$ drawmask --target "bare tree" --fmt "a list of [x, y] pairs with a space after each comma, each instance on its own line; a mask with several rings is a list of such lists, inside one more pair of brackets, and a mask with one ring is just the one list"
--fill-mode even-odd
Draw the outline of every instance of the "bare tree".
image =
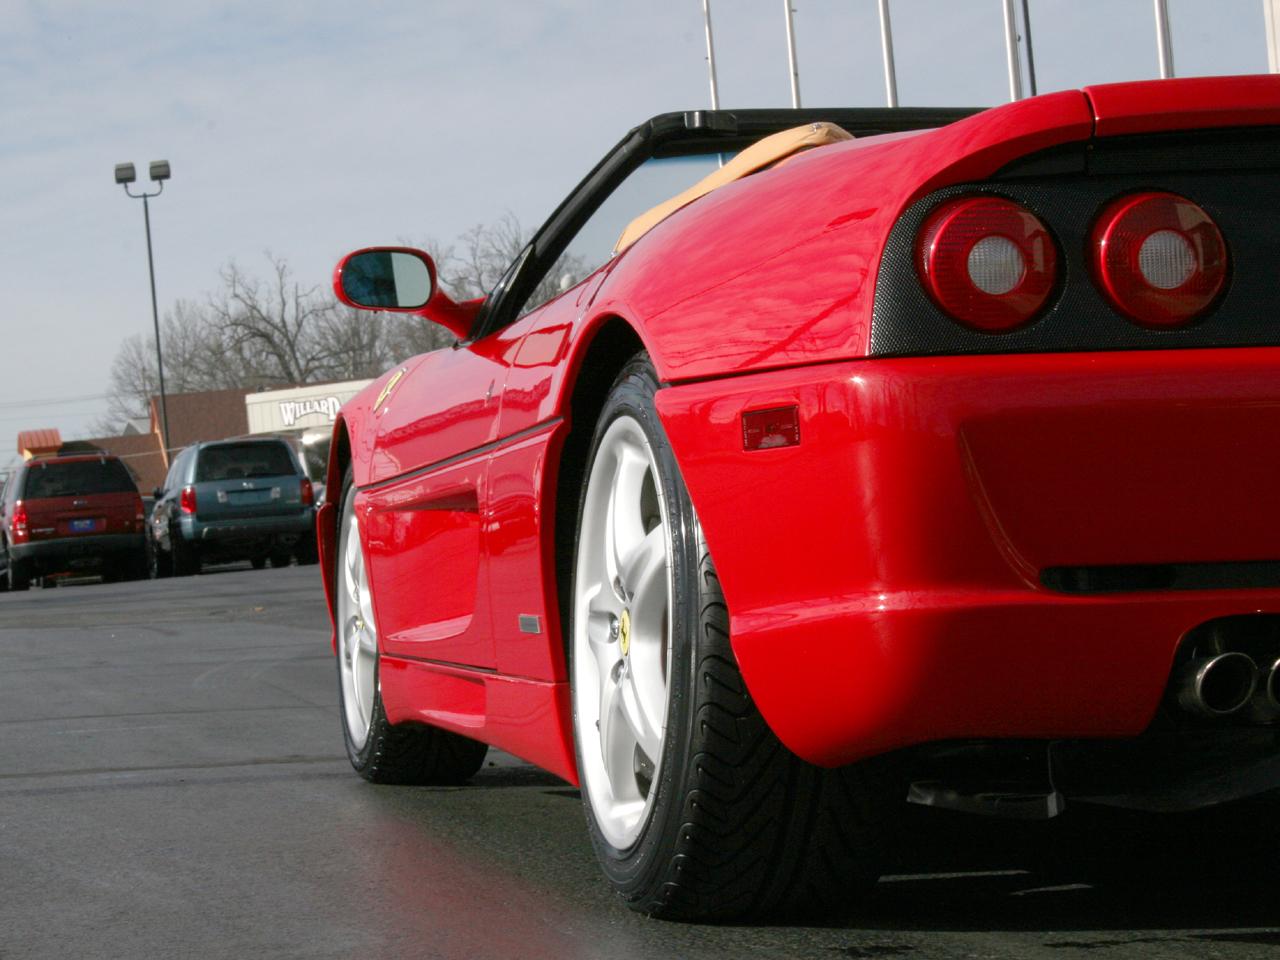
[[[485, 296], [493, 290], [499, 281], [532, 240], [532, 232], [526, 230], [509, 210], [491, 224], [477, 224], [468, 230], [452, 245], [444, 246], [430, 239], [415, 244], [430, 254], [436, 263], [440, 283], [446, 293], [455, 300], [467, 300]], [[524, 306], [526, 310], [546, 302], [584, 278], [589, 271], [587, 263], [579, 256], [565, 252], [540, 281]]]
[[257, 372], [282, 385], [307, 383], [320, 378], [333, 358], [334, 349], [320, 333], [321, 319], [330, 306], [328, 299], [320, 295], [318, 286], [304, 288], [293, 281], [287, 261], [267, 254], [273, 272], [267, 283], [243, 273], [234, 262], [222, 270], [223, 291], [209, 302], [211, 321], [222, 330], [235, 348], [247, 348], [261, 359]]

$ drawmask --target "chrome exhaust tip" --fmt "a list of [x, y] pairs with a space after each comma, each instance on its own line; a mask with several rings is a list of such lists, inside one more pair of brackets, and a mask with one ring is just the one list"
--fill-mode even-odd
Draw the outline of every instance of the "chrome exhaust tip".
[[[1232, 715], [1247, 706], [1252, 698], [1259, 680], [1257, 664], [1247, 655], [1239, 652], [1227, 652], [1203, 659], [1194, 660], [1183, 669], [1178, 689], [1178, 701], [1184, 709], [1202, 716], [1218, 718]], [[1267, 682], [1269, 696], [1280, 683], [1276, 676], [1277, 663], [1272, 666]]]

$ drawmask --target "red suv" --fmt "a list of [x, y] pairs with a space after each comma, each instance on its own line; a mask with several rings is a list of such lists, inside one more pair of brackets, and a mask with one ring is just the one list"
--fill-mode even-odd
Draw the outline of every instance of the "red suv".
[[123, 463], [112, 455], [93, 455], [38, 459], [23, 464], [11, 475], [4, 491], [0, 528], [0, 585], [13, 590], [25, 590], [35, 578], [42, 577], [45, 586], [53, 585], [53, 575], [71, 572], [100, 573], [104, 580], [135, 579], [145, 575], [144, 510], [137, 486]]

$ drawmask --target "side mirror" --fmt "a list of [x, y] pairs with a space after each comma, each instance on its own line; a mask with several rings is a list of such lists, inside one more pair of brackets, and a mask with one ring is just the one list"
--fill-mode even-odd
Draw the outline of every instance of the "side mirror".
[[431, 257], [421, 250], [402, 247], [377, 247], [352, 252], [339, 262], [333, 277], [335, 293], [341, 302], [360, 309], [414, 313], [444, 326], [460, 338], [467, 337], [482, 300], [458, 304], [438, 289], [435, 265]]
[[158, 501], [162, 498], [164, 494], [164, 490], [160, 487], [156, 487], [153, 491], [152, 495], [154, 500]]
[[434, 263], [428, 255], [420, 251], [404, 248], [376, 248], [351, 253], [340, 263], [335, 279], [339, 296], [352, 306], [375, 310], [414, 311], [425, 307], [435, 293], [436, 275]]

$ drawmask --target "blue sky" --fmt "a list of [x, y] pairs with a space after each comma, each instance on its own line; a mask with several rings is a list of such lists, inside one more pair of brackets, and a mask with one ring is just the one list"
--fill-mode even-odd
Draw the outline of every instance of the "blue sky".
[[[151, 208], [161, 312], [177, 298], [199, 300], [217, 287], [219, 267], [233, 260], [250, 272], [264, 272], [266, 250], [289, 260], [302, 285], [326, 284], [335, 259], [350, 248], [408, 237], [450, 240], [469, 227], [510, 212], [534, 227], [624, 130], [653, 113], [708, 104], [700, 0], [499, 0], [380, 2], [71, 2], [0, 1], [5, 46], [0, 65], [0, 273], [6, 300], [5, 372], [0, 381], [0, 464], [6, 462], [18, 429], [56, 425], [66, 438], [82, 435], [100, 411], [111, 359], [123, 337], [151, 330], [141, 203], [126, 199], [110, 178], [115, 162], [170, 159], [174, 179]], [[900, 93], [903, 105], [994, 105], [1007, 97], [999, 0], [891, 0]], [[1151, 0], [1030, 0], [1040, 92], [1157, 75]], [[804, 105], [881, 105], [883, 92], [875, 0], [793, 0]], [[722, 106], [787, 106], [790, 95], [780, 0], [712, 0]], [[1261, 0], [1169, 0], [1178, 75], [1265, 72], [1267, 65]]]

